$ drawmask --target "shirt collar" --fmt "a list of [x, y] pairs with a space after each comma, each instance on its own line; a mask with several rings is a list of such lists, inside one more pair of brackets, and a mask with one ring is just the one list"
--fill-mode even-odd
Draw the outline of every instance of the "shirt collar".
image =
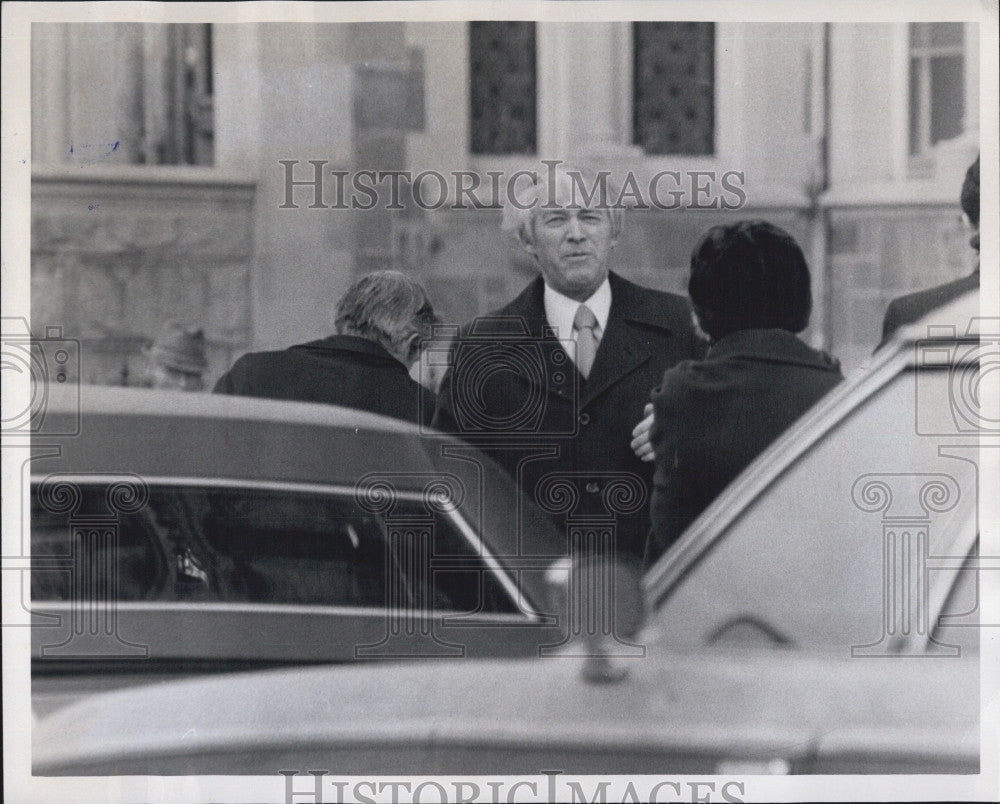
[[[577, 310], [581, 303], [562, 294], [545, 284], [543, 297], [545, 313], [548, 324], [556, 330], [557, 337], [563, 339], [573, 339], [573, 323]], [[606, 277], [597, 290], [584, 302], [593, 313], [602, 332], [606, 330], [612, 298], [610, 284]]]

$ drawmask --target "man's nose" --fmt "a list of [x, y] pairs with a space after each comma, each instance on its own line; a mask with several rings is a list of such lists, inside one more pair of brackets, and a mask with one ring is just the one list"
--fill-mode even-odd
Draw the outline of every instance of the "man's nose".
[[583, 240], [585, 236], [578, 217], [574, 215], [568, 219], [566, 236], [569, 240], [574, 241]]

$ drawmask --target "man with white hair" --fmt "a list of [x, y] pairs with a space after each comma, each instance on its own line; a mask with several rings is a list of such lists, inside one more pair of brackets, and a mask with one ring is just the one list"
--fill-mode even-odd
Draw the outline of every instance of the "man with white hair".
[[434, 395], [410, 378], [409, 371], [419, 359], [422, 340], [429, 336], [436, 319], [432, 306], [420, 284], [398, 271], [376, 271], [361, 278], [346, 293], [337, 306], [335, 319], [336, 335], [279, 351], [250, 353], [240, 358], [215, 386], [215, 393], [334, 404], [363, 410], [417, 423], [427, 423], [434, 409]]
[[651, 389], [658, 384], [665, 370], [681, 361], [702, 356], [702, 345], [694, 333], [689, 305], [683, 297], [640, 287], [609, 271], [608, 260], [622, 230], [622, 212], [605, 174], [548, 162], [532, 178], [529, 188], [505, 207], [505, 225], [537, 263], [541, 275], [507, 306], [462, 328], [452, 352], [452, 366], [441, 385], [434, 425], [480, 446], [515, 478], [521, 488], [562, 526], [570, 519], [605, 520], [615, 517], [618, 554], [641, 558], [649, 528], [648, 500], [653, 466], [637, 457], [630, 444], [634, 426], [642, 420]]

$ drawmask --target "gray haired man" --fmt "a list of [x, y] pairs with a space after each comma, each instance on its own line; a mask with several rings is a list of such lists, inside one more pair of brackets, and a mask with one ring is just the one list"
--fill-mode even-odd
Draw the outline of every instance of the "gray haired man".
[[402, 273], [395, 271], [377, 271], [364, 276], [349, 289], [338, 304], [335, 317], [336, 335], [278, 351], [250, 353], [240, 358], [215, 386], [214, 393], [325, 403], [355, 408], [417, 423], [429, 420], [434, 408], [434, 395], [410, 378], [409, 369], [419, 360], [421, 340], [429, 336], [436, 319], [433, 308], [422, 286]]
[[[601, 194], [598, 171], [563, 164], [556, 169], [537, 171], [518, 204], [505, 207], [505, 226], [537, 264], [539, 276], [506, 306], [463, 327], [457, 340], [452, 365], [440, 388], [434, 426], [482, 446], [560, 526], [572, 517], [597, 522], [613, 513], [616, 523], [616, 552], [641, 560], [649, 528], [648, 497], [653, 469], [631, 449], [632, 430], [642, 418], [651, 389], [661, 381], [664, 371], [681, 361], [701, 356], [702, 348], [694, 333], [690, 309], [685, 298], [639, 286], [609, 270], [609, 257], [622, 232], [623, 214], [613, 190]], [[572, 501], [572, 511], [558, 503]]]

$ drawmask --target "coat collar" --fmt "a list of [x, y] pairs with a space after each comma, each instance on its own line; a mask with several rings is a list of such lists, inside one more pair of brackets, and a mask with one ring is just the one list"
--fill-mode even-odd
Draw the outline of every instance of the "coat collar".
[[290, 348], [326, 353], [339, 352], [368, 357], [368, 359], [386, 363], [391, 368], [397, 367], [403, 371], [407, 371], [406, 367], [379, 344], [362, 337], [351, 335], [332, 335], [322, 339], [297, 345]]
[[791, 332], [781, 329], [749, 329], [735, 332], [725, 336], [712, 345], [708, 355], [708, 359], [742, 357], [772, 362], [805, 366], [822, 370], [840, 372], [839, 361], [827, 353], [812, 348]]
[[[650, 359], [651, 356], [642, 327], [653, 327], [663, 330], [672, 330], [667, 312], [657, 301], [657, 295], [611, 272], [609, 278], [612, 296], [609, 318], [589, 378], [580, 384], [580, 405], [583, 406]], [[544, 309], [544, 280], [539, 276], [511, 302], [497, 313], [497, 317], [507, 318], [514, 317], [523, 321], [532, 337], [552, 337]]]
[[[655, 327], [664, 330], [673, 331], [676, 325], [670, 318], [670, 312], [659, 302], [658, 295], [610, 271], [608, 278], [612, 296], [608, 327], [613, 319], [618, 317], [637, 324]], [[496, 317], [520, 317], [528, 324], [531, 335], [541, 337], [548, 326], [544, 306], [544, 280], [540, 275], [532, 282], [512, 301], [496, 313]]]

